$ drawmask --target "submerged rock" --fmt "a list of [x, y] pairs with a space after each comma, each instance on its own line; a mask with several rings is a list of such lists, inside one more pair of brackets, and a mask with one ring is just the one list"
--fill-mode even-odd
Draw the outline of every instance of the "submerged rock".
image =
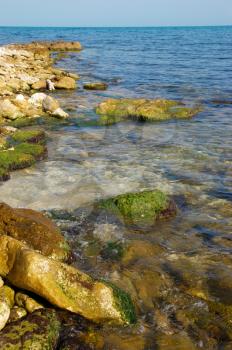
[[187, 119], [192, 117], [201, 111], [199, 107], [192, 107], [194, 108], [187, 107], [183, 104], [177, 101], [156, 99], [158, 100], [134, 99], [109, 99], [101, 103], [100, 103], [96, 110], [96, 114], [104, 115], [112, 117], [133, 118], [140, 120], [157, 121], [172, 119]]
[[61, 328], [61, 323], [55, 311], [53, 310], [46, 309], [42, 310], [38, 310], [24, 318], [10, 324], [6, 326], [4, 330], [0, 334], [0, 346], [1, 350], [13, 350], [20, 349], [29, 350], [33, 349], [38, 350], [51, 350], [56, 349], [58, 342], [60, 332]]
[[14, 209], [4, 203], [0, 203], [0, 235], [7, 235], [25, 243], [31, 248], [36, 250], [47, 256], [60, 260], [67, 260], [70, 253], [70, 248], [57, 226], [49, 219], [42, 214], [33, 210], [27, 209]]
[[98, 323], [103, 323], [107, 322], [121, 325], [134, 323], [136, 319], [134, 307], [128, 294], [108, 282], [95, 280], [79, 270], [67, 265], [46, 257], [28, 248], [18, 241], [7, 236], [0, 236], [0, 274], [4, 277], [13, 285], [21, 289], [32, 292], [44, 298], [52, 304], [59, 307], [81, 315], [88, 319]]
[[132, 193], [120, 195], [119, 196], [103, 200], [100, 201], [97, 205], [99, 208], [107, 210], [123, 218], [125, 222], [129, 223], [151, 225], [158, 219], [166, 218], [172, 216], [176, 214], [176, 207], [174, 203], [167, 195], [162, 192], [157, 190], [158, 191], [147, 191], [136, 193]]
[[86, 83], [83, 85], [84, 89], [89, 90], [107, 90], [108, 86], [106, 83], [100, 82], [96, 82], [94, 83]]

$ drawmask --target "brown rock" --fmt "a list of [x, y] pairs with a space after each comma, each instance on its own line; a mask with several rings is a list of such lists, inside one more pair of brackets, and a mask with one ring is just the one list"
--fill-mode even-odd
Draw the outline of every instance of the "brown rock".
[[42, 254], [60, 260], [65, 260], [69, 257], [70, 249], [66, 241], [55, 224], [50, 220], [40, 213], [29, 209], [14, 209], [4, 203], [0, 203], [0, 235], [7, 235], [25, 243], [30, 247], [41, 252]]
[[32, 89], [37, 90], [45, 90], [47, 88], [47, 84], [46, 80], [39, 80], [39, 81], [35, 83], [32, 85]]

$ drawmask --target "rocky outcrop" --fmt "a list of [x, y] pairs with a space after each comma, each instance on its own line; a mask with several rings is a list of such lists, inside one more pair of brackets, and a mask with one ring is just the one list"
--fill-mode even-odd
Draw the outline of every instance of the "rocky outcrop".
[[143, 120], [152, 121], [161, 121], [171, 119], [187, 119], [192, 117], [198, 113], [201, 109], [198, 107], [187, 107], [183, 104], [179, 102], [170, 100], [163, 100], [159, 99], [157, 100], [135, 99], [109, 99], [99, 104], [96, 110], [96, 113], [102, 115], [115, 118], [134, 118], [143, 121]]
[[67, 260], [70, 254], [70, 249], [68, 244], [55, 224], [49, 219], [42, 214], [33, 210], [27, 209], [14, 209], [4, 203], [0, 203], [0, 235], [7, 235], [24, 243], [29, 247], [40, 252], [46, 256], [63, 261]]
[[52, 304], [59, 307], [79, 314], [90, 320], [100, 323], [127, 324], [134, 323], [136, 319], [133, 306], [130, 298], [126, 293], [109, 283], [102, 281], [94, 280], [89, 276], [77, 269], [44, 256], [28, 248], [18, 241], [7, 236], [0, 236], [0, 275], [7, 279], [13, 285], [21, 289], [30, 291], [44, 298]]

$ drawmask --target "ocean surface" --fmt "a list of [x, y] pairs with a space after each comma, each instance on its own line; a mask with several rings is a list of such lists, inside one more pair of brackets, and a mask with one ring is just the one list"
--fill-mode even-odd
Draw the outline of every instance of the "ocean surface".
[[[48, 127], [48, 159], [29, 169], [13, 173], [11, 180], [0, 185], [0, 200], [17, 207], [28, 207], [40, 210], [69, 212], [89, 207], [96, 199], [133, 191], [158, 188], [176, 197], [179, 209], [177, 218], [161, 224], [148, 232], [135, 232], [100, 219], [94, 223], [94, 238], [86, 235], [77, 218], [72, 223], [57, 219], [63, 230], [72, 225], [78, 229], [83, 245], [76, 245], [76, 253], [82, 260], [82, 267], [94, 275], [106, 276], [127, 286], [132, 279], [140, 299], [140, 329], [121, 332], [118, 348], [111, 334], [108, 338], [112, 349], [156, 349], [169, 350], [214, 349], [232, 349], [232, 342], [220, 320], [223, 332], [215, 331], [220, 326], [208, 327], [196, 322], [190, 325], [179, 313], [192, 305], [195, 315], [202, 313], [208, 299], [230, 306], [232, 302], [232, 77], [232, 27], [190, 27], [168, 28], [0, 28], [0, 44], [38, 40], [79, 40], [85, 48], [79, 53], [72, 53], [62, 58], [56, 65], [80, 75], [79, 88], [76, 92], [60, 92], [56, 94], [64, 109], [70, 110], [71, 122]], [[108, 126], [98, 125], [94, 109], [97, 104], [108, 97], [138, 97], [175, 99], [191, 105], [202, 105], [203, 111], [189, 121], [179, 120], [157, 123], [139, 123], [130, 121]], [[105, 244], [110, 235], [110, 239], [134, 241], [160, 247], [160, 253], [154, 257], [140, 256], [136, 264], [129, 267], [119, 263], [111, 263], [99, 259], [96, 238]], [[83, 90], [82, 83], [91, 81], [106, 81], [110, 88], [104, 92], [88, 92]], [[162, 296], [150, 293], [152, 282], [162, 290]], [[209, 306], [205, 313], [213, 319]], [[142, 288], [137, 281], [142, 278], [144, 284]], [[87, 250], [86, 246], [96, 248]], [[80, 216], [86, 215], [84, 210]], [[155, 312], [151, 311], [154, 304]], [[224, 317], [220, 314], [214, 317]]]

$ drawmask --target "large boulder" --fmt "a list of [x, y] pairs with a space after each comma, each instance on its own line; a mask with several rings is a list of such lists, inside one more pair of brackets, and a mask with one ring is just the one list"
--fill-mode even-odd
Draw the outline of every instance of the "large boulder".
[[115, 214], [123, 219], [126, 223], [133, 224], [150, 225], [154, 224], [156, 220], [172, 216], [176, 214], [176, 206], [174, 202], [169, 198], [169, 196], [162, 192], [157, 190], [152, 191], [147, 191], [135, 193], [129, 193], [120, 195], [112, 198], [104, 199], [98, 202], [97, 205], [98, 208], [106, 210]]
[[159, 99], [155, 100], [139, 99], [109, 99], [101, 103], [100, 103], [96, 110], [96, 114], [105, 115], [110, 117], [133, 118], [140, 120], [159, 121], [171, 119], [187, 119], [192, 117], [200, 111], [199, 107], [190, 108], [177, 101]]
[[61, 323], [55, 311], [48, 309], [38, 310], [24, 318], [10, 324], [6, 326], [4, 330], [0, 334], [0, 350], [19, 350], [21, 349], [28, 350], [36, 349], [34, 350], [52, 350], [57, 348], [61, 327]]
[[79, 270], [75, 268], [46, 257], [19, 244], [17, 240], [6, 236], [0, 236], [0, 263], [3, 261], [3, 266], [0, 265], [0, 274], [6, 278], [11, 284], [21, 289], [32, 292], [44, 298], [54, 305], [59, 307], [81, 315], [88, 319], [98, 323], [103, 323], [107, 322], [120, 325], [134, 323], [136, 319], [133, 306], [129, 295], [113, 285], [107, 282], [95, 280]]
[[7, 235], [25, 243], [31, 248], [36, 250], [47, 256], [60, 260], [64, 260], [68, 259], [70, 252], [69, 246], [56, 225], [49, 219], [42, 214], [33, 210], [27, 209], [14, 209], [4, 203], [0, 203], [0, 235]]

